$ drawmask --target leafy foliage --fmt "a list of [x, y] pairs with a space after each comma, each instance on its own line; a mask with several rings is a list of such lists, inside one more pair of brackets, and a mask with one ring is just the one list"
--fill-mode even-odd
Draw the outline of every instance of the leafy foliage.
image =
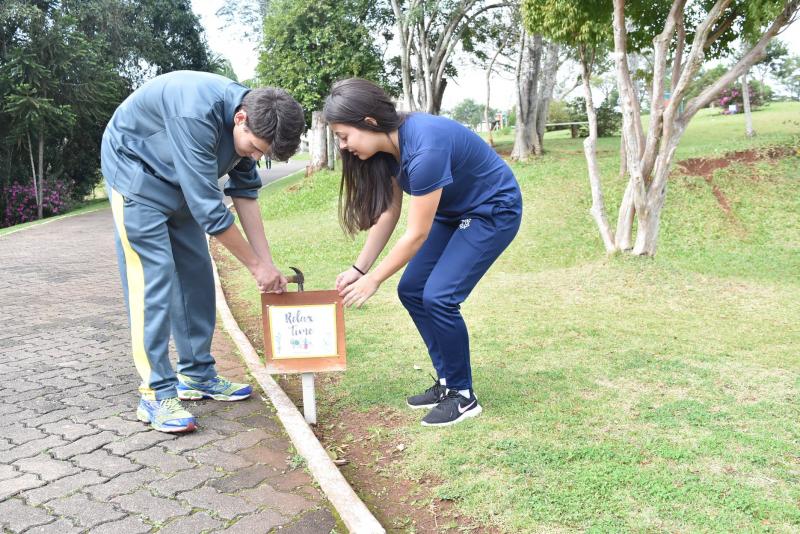
[[[22, 185], [14, 183], [7, 190], [7, 201], [4, 209], [0, 226], [5, 227], [36, 220], [37, 216], [37, 202], [34, 189], [32, 184]], [[46, 182], [42, 196], [43, 212], [45, 217], [59, 214], [69, 209], [72, 204], [71, 198], [72, 196], [68, 182]]]
[[[729, 106], [736, 105], [736, 113], [740, 113], [744, 112], [744, 104], [742, 87], [742, 83], [736, 83], [722, 90], [717, 100], [718, 105], [722, 108], [723, 115], [730, 113]], [[756, 80], [749, 79], [748, 86], [750, 94], [750, 106], [756, 108], [761, 107], [771, 94], [771, 89], [767, 86], [763, 86]]]
[[[620, 112], [616, 110], [617, 93], [615, 91], [612, 95], [596, 108], [598, 137], [609, 137], [619, 134], [622, 122], [622, 116]], [[578, 97], [567, 104], [572, 121], [587, 121], [585, 98]], [[579, 135], [582, 137], [588, 136], [588, 126], [582, 124], [579, 128]]]
[[[35, 175], [38, 182], [64, 185], [64, 191], [74, 199], [82, 199], [100, 180], [98, 165], [102, 132], [114, 110], [133, 88], [154, 75], [178, 69], [209, 70], [213, 68], [197, 17], [193, 14], [189, 0], [43, 0], [39, 1], [9, 0], [0, 5], [0, 168], [0, 213], [7, 213], [12, 201], [8, 196], [12, 178], [22, 186], [33, 185]], [[16, 222], [6, 218], [5, 224]]]
[[788, 88], [795, 99], [800, 100], [800, 56], [796, 55], [792, 55], [784, 59], [781, 63], [777, 73], [779, 80]]
[[[462, 101], [454, 107], [450, 114], [453, 119], [466, 125], [473, 129], [483, 122], [484, 116], [484, 106], [469, 98]], [[490, 110], [489, 116], [493, 118], [495, 114], [494, 110]]]
[[336, 80], [355, 76], [371, 79], [390, 90], [387, 71], [378, 49], [368, 29], [368, 22], [382, 16], [373, 3], [366, 0], [276, 0], [270, 3], [264, 23], [264, 42], [257, 70], [259, 84], [282, 87], [292, 94], [305, 109], [309, 126], [311, 111], [321, 109], [324, 98]]

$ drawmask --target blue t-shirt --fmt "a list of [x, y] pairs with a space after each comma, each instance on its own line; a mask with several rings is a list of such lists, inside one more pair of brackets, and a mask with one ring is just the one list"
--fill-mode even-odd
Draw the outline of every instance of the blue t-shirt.
[[517, 181], [508, 165], [481, 137], [461, 124], [448, 118], [418, 112], [409, 114], [399, 129], [399, 145], [401, 161], [396, 170], [396, 177], [402, 190], [414, 196], [421, 196], [442, 187], [442, 195], [437, 211], [438, 216], [448, 218], [459, 218], [495, 204], [510, 206], [520, 203], [520, 195]]

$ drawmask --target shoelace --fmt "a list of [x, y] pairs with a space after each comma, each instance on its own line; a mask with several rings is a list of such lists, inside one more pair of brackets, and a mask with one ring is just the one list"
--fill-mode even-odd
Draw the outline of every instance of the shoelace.
[[218, 388], [224, 390], [228, 388], [232, 383], [228, 380], [220, 376], [218, 376], [203, 382], [195, 382], [199, 387], [212, 388]]
[[229, 388], [233, 384], [228, 380], [221, 377], [215, 377], [209, 381], [213, 386], [221, 388], [223, 391]]
[[[440, 388], [443, 390], [446, 388], [440, 384], [439, 380], [435, 379], [432, 375], [429, 375], [434, 382], [435, 382], [434, 385], [425, 390], [425, 393], [431, 392], [435, 392], [436, 390]], [[443, 398], [444, 394], [440, 392], [438, 397]]]
[[458, 391], [454, 390], [448, 390], [446, 394], [442, 395], [439, 406], [444, 407], [446, 403], [452, 404], [453, 402], [460, 407], [462, 400], [466, 399]]
[[163, 408], [167, 409], [169, 412], [173, 412], [183, 410], [183, 407], [180, 401], [177, 397], [170, 397], [172, 398], [165, 399], [162, 403]]

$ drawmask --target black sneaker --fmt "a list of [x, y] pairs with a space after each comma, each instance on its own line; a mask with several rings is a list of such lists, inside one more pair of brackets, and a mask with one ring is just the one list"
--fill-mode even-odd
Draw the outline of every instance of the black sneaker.
[[441, 385], [439, 381], [435, 379], [435, 384], [426, 390], [422, 394], [411, 396], [407, 398], [407, 405], [413, 409], [421, 409], [425, 408], [429, 409], [435, 407], [445, 395], [447, 390], [445, 386]]
[[477, 399], [471, 392], [469, 400], [455, 390], [449, 390], [438, 404], [426, 415], [421, 424], [424, 426], [445, 426], [452, 425], [468, 418], [474, 417], [478, 415], [482, 412], [482, 408], [478, 403]]

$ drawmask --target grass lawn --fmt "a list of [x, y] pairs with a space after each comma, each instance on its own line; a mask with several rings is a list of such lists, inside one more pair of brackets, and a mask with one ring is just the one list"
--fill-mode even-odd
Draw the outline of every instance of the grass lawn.
[[[524, 191], [525, 215], [518, 237], [461, 308], [470, 328], [475, 391], [486, 411], [478, 418], [445, 430], [420, 427], [422, 414], [406, 410], [403, 397], [428, 387], [430, 363], [421, 339], [395, 295], [397, 274], [361, 310], [347, 310], [348, 370], [317, 393], [321, 425], [348, 425], [338, 414], [347, 411], [396, 414], [391, 423], [367, 429], [380, 439], [406, 445], [389, 475], [397, 479], [436, 480], [429, 499], [451, 500], [460, 513], [504, 532], [696, 532], [798, 532], [800, 523], [800, 265], [800, 156], [732, 165], [713, 174], [713, 182], [727, 197], [733, 211], [724, 213], [705, 178], [672, 173], [656, 258], [607, 257], [589, 210], [591, 200], [581, 142], [559, 133], [545, 140], [546, 156], [513, 168]], [[279, 266], [297, 265], [306, 272], [307, 289], [330, 289], [337, 273], [351, 264], [364, 240], [344, 238], [336, 220], [338, 174], [326, 172], [269, 186], [260, 198], [267, 233]], [[777, 145], [800, 147], [800, 104], [782, 102], [752, 114], [757, 138], [745, 138], [743, 117], [702, 112], [689, 127], [676, 158], [714, 158], [730, 151]], [[624, 183], [618, 176], [618, 138], [604, 138], [598, 144], [609, 216], [614, 222]], [[239, 309], [241, 322], [260, 315], [257, 291], [245, 270], [228, 269], [223, 274], [227, 290], [248, 304]], [[399, 521], [394, 531], [413, 531], [413, 525]], [[511, 147], [509, 137], [496, 139], [501, 149]]]

